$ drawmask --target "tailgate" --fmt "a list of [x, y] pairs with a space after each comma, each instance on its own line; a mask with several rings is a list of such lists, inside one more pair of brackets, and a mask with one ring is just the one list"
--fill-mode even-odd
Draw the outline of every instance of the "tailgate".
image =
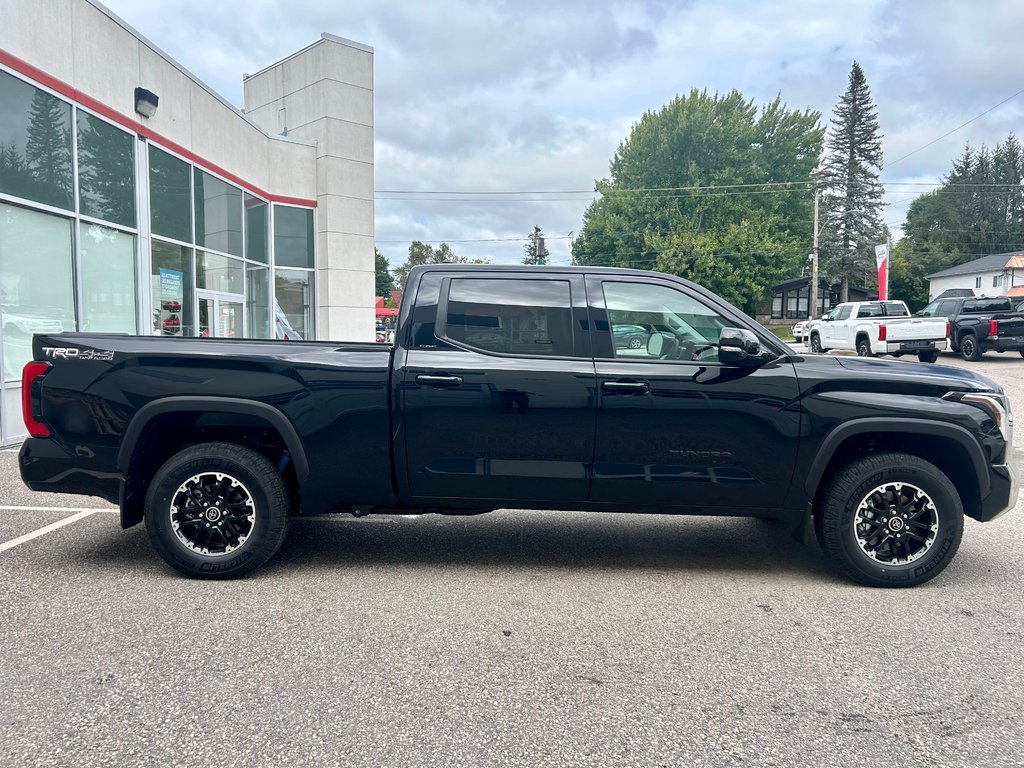
[[887, 318], [884, 322], [887, 328], [887, 338], [890, 342], [909, 341], [938, 341], [946, 338], [947, 326], [946, 318], [922, 317], [914, 317], [910, 318]]

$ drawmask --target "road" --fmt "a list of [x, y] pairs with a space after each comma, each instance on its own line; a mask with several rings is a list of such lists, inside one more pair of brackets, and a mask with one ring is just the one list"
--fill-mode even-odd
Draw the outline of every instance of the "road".
[[[28, 493], [16, 477], [16, 453], [0, 451], [0, 548], [51, 523], [80, 518], [0, 552], [0, 766], [332, 766], [1024, 766], [1024, 516], [1019, 509], [988, 525], [968, 520], [959, 556], [945, 572], [924, 587], [903, 591], [860, 588], [833, 576], [816, 546], [801, 547], [773, 524], [755, 521], [505, 510], [474, 518], [332, 518], [297, 521], [283, 550], [258, 574], [236, 582], [197, 582], [176, 576], [153, 554], [142, 526], [122, 533], [113, 508], [99, 500]], [[1024, 359], [990, 354], [977, 364], [944, 355], [941, 362], [971, 367], [1003, 383], [1024, 409]]]

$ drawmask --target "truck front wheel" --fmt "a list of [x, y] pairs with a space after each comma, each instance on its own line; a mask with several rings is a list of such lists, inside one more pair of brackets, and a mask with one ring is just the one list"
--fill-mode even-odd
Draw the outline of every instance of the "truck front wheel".
[[273, 556], [286, 538], [290, 518], [289, 497], [284, 480], [265, 456], [251, 449], [231, 443], [211, 442], [185, 449], [168, 460], [152, 479], [145, 503], [145, 522], [152, 545], [168, 564], [188, 576], [212, 579], [234, 578], [251, 572]]
[[856, 460], [840, 469], [827, 488], [815, 517], [817, 539], [835, 567], [845, 576], [866, 585], [884, 587], [908, 587], [924, 583], [939, 574], [954, 557], [962, 537], [964, 513], [960, 496], [950, 480], [934, 465], [916, 456], [902, 453], [881, 453]]
[[816, 332], [810, 336], [810, 348], [812, 352], [818, 353], [822, 353], [826, 351], [821, 344], [820, 337]]

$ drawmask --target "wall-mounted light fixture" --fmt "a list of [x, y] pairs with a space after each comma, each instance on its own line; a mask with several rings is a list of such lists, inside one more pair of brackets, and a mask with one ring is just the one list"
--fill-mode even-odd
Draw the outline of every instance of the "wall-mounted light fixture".
[[149, 90], [139, 87], [135, 88], [135, 111], [139, 114], [146, 118], [152, 117], [155, 113], [157, 109], [159, 101], [159, 97]]

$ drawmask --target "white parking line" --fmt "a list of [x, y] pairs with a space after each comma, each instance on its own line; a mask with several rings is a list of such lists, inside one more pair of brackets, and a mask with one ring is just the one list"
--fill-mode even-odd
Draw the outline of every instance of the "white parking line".
[[7, 505], [9, 506], [0, 505], [0, 512], [7, 511], [20, 511], [63, 512], [94, 512], [117, 513], [119, 509], [113, 508], [94, 508], [64, 507], [28, 506], [17, 506]]
[[31, 532], [22, 536], [0, 544], [0, 552], [2, 552], [75, 522], [101, 510], [86, 510], [44, 527]]

